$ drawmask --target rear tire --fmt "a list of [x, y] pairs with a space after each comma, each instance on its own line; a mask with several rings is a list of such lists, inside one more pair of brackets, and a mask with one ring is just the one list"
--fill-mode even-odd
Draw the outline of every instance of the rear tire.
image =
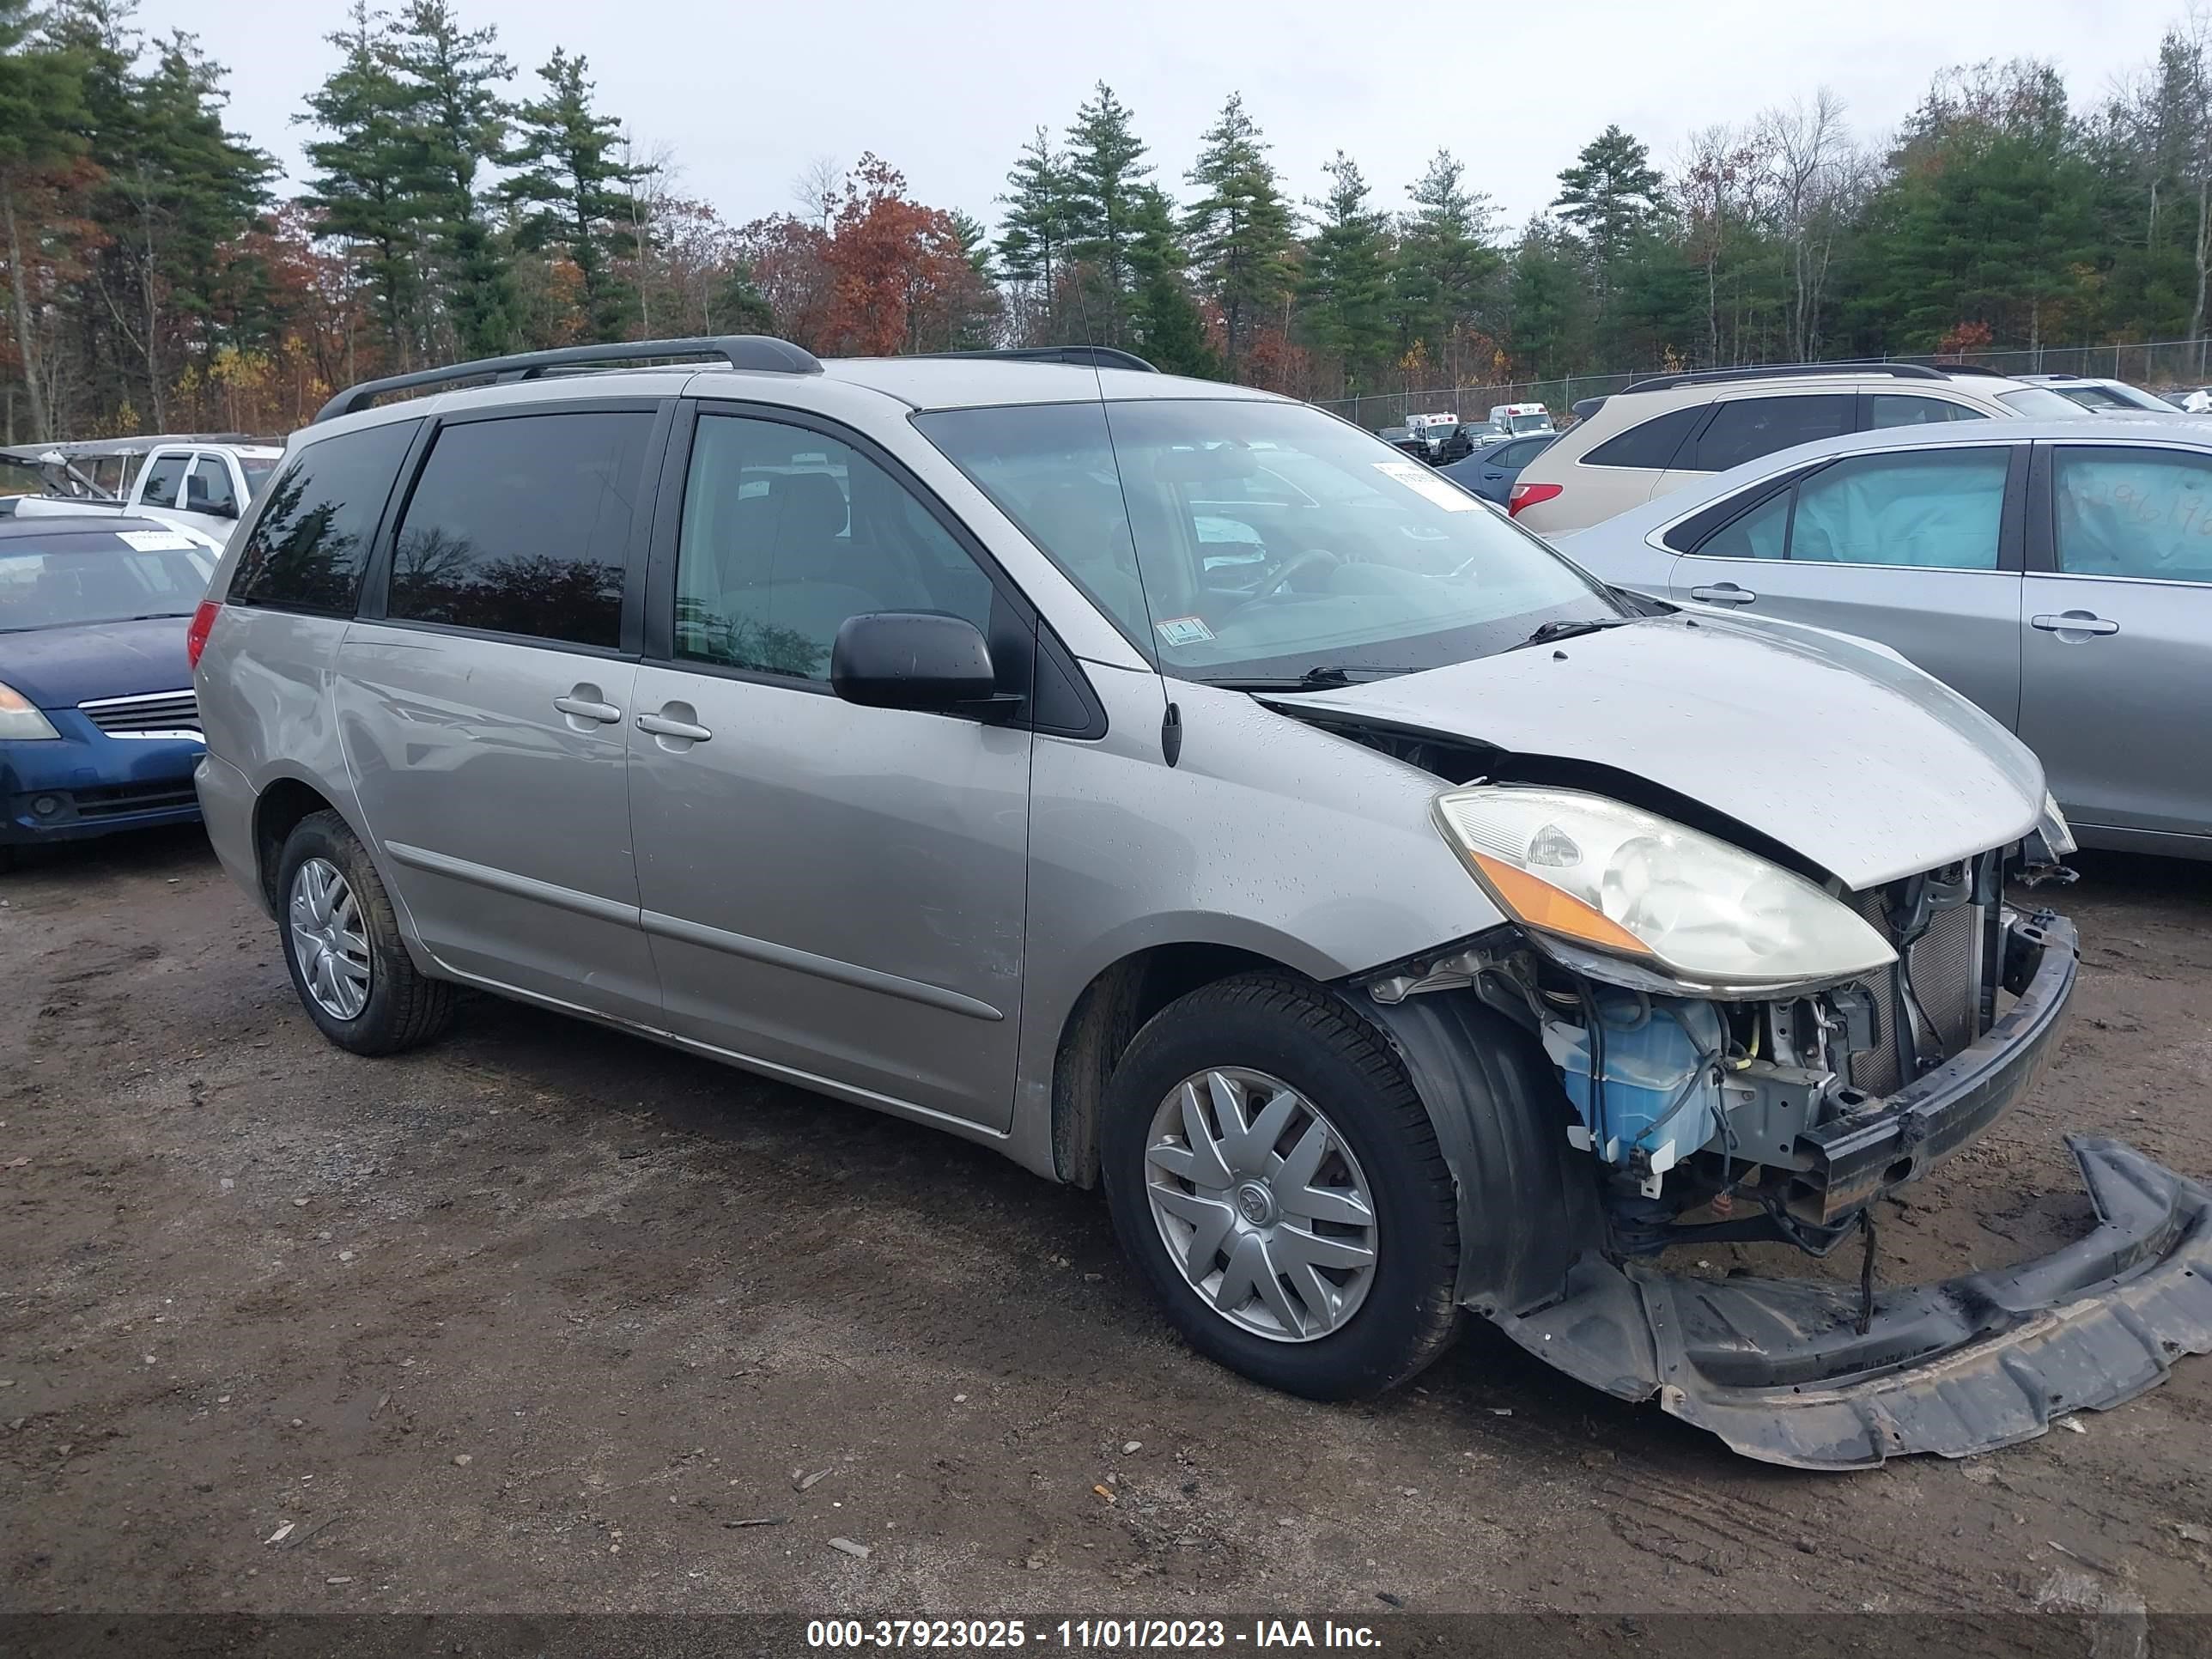
[[277, 895], [280, 940], [294, 985], [305, 1010], [325, 1036], [339, 1046], [362, 1055], [386, 1055], [421, 1045], [438, 1036], [451, 1020], [454, 988], [418, 973], [406, 952], [390, 899], [365, 849], [338, 813], [326, 809], [303, 817], [287, 837], [280, 860]]
[[1108, 1085], [1102, 1128], [1102, 1176], [1118, 1237], [1173, 1323], [1198, 1351], [1255, 1381], [1312, 1399], [1339, 1400], [1378, 1394], [1412, 1377], [1449, 1347], [1460, 1325], [1454, 1294], [1459, 1247], [1456, 1192], [1426, 1111], [1388, 1043], [1347, 1005], [1326, 989], [1285, 975], [1254, 973], [1207, 985], [1169, 1006], [1139, 1030]]

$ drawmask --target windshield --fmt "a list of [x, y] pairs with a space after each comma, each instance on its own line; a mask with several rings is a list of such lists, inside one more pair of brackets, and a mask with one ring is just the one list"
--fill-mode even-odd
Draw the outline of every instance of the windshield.
[[1996, 393], [1997, 400], [2021, 415], [2035, 418], [2078, 419], [2081, 406], [2067, 397], [2042, 386]]
[[1390, 673], [1438, 666], [1519, 645], [1544, 621], [1621, 615], [1610, 596], [1469, 493], [1353, 427], [1304, 405], [1212, 398], [971, 409], [916, 415], [915, 425], [1003, 509], [1164, 672], [1189, 678], [1296, 678], [1318, 668]]
[[0, 633], [94, 623], [151, 617], [189, 617], [204, 595], [213, 561], [181, 534], [150, 529], [81, 531], [0, 540]]
[[1516, 434], [1548, 431], [1552, 429], [1552, 423], [1548, 414], [1517, 415], [1510, 418], [1510, 430]]

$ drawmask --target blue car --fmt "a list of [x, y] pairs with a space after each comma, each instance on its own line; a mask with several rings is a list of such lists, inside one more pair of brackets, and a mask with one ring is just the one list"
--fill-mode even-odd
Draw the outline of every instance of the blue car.
[[1446, 476], [1477, 495], [1502, 507], [1509, 503], [1511, 488], [1522, 467], [1557, 438], [1557, 433], [1547, 433], [1522, 436], [1480, 447], [1468, 455], [1438, 469]]
[[143, 519], [89, 514], [82, 517], [0, 518], [0, 866], [21, 846], [198, 818], [192, 770], [204, 749], [185, 643], [188, 620], [203, 595], [219, 550], [209, 538]]

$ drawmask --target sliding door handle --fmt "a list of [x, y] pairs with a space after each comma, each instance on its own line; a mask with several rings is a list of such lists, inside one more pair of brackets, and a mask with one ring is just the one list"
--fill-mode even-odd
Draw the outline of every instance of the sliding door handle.
[[2074, 611], [2063, 613], [2033, 615], [2031, 625], [2039, 630], [2062, 635], [2107, 635], [2118, 633], [2121, 626], [2117, 621], [2103, 618], [2087, 611]]
[[669, 710], [680, 707], [686, 716], [692, 713], [687, 705], [669, 705], [658, 714], [641, 714], [635, 719], [638, 729], [663, 738], [687, 743], [705, 742], [712, 738], [712, 731], [691, 720], [673, 715]]

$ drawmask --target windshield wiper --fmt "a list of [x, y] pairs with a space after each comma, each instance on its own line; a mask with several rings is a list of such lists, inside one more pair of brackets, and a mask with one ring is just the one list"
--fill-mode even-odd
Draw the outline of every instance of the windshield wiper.
[[1224, 689], [1250, 691], [1291, 691], [1339, 688], [1356, 684], [1354, 676], [1390, 676], [1407, 672], [1401, 669], [1370, 665], [1313, 665], [1297, 677], [1223, 678], [1202, 678], [1201, 683]]
[[1643, 619], [1636, 617], [1595, 617], [1554, 619], [1543, 623], [1521, 643], [1522, 647], [1540, 645], [1627, 624]]

